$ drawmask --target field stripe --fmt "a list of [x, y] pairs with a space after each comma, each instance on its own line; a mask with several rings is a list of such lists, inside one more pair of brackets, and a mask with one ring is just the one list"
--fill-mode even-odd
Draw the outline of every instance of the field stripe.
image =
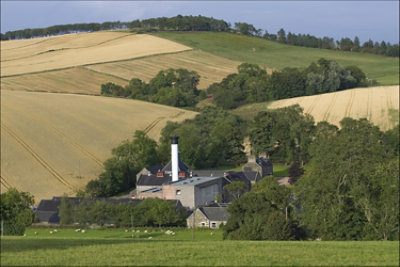
[[333, 99], [332, 98], [331, 102], [328, 107], [323, 117], [323, 121], [328, 121], [329, 115], [330, 117], [330, 113], [334, 105], [335, 105], [338, 93], [336, 92], [334, 92]]
[[350, 93], [351, 94], [350, 97], [348, 104], [347, 104], [345, 112], [344, 117], [350, 117], [350, 115], [351, 111], [355, 96], [355, 90], [351, 90]]
[[3, 129], [23, 147], [35, 160], [39, 163], [52, 175], [60, 182], [65, 185], [69, 188], [73, 190], [77, 189], [74, 187], [64, 178], [55, 170], [51, 166], [48, 162], [41, 157], [34, 151], [32, 147], [31, 147], [25, 142], [7, 126], [2, 122], [1, 124], [1, 128]]

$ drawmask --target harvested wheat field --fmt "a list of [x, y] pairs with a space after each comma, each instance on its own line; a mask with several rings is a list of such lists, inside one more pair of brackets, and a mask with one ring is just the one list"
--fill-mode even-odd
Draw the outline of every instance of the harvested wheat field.
[[21, 75], [3, 78], [1, 80], [1, 88], [7, 90], [19, 90], [30, 91], [47, 92], [70, 93], [100, 95], [101, 84], [111, 82], [123, 85], [128, 83], [128, 81], [111, 75], [95, 72], [80, 66], [61, 70]]
[[22, 45], [24, 41], [9, 41], [1, 42], [1, 77], [21, 74], [46, 71], [90, 64], [118, 61], [159, 54], [189, 50], [192, 48], [164, 39], [149, 35], [145, 35], [129, 34], [121, 32], [97, 32], [93, 33], [71, 34], [52, 37], [38, 38], [36, 42], [32, 42], [32, 40], [26, 40], [26, 45]]
[[147, 82], [157, 74], [161, 70], [172, 68], [183, 68], [195, 71], [200, 75], [199, 89], [205, 89], [211, 84], [215, 82], [219, 82], [228, 75], [237, 72], [237, 66], [241, 64], [239, 62], [220, 57], [198, 50], [192, 50], [171, 54], [167, 54], [147, 57], [133, 60], [102, 64], [98, 64], [87, 66], [87, 68], [103, 73], [111, 74], [118, 77], [129, 80], [133, 78], [138, 78]]
[[179, 121], [192, 117], [197, 113], [171, 107], [133, 100], [96, 96], [45, 93], [1, 90], [2, 105], [1, 126], [1, 173], [1, 191], [13, 186], [20, 190], [32, 192], [36, 201], [65, 193], [72, 195], [90, 180], [96, 178], [103, 170], [103, 163], [111, 154], [111, 149], [117, 146], [124, 140], [131, 138], [135, 130], [145, 130], [149, 136], [158, 140], [160, 132], [168, 120]]
[[267, 107], [272, 109], [297, 104], [303, 107], [305, 113], [311, 114], [317, 122], [324, 120], [339, 126], [340, 120], [345, 117], [351, 117], [357, 119], [362, 118], [366, 118], [383, 130], [387, 130], [398, 124], [399, 112], [399, 85], [387, 86], [364, 88], [360, 88], [319, 95], [300, 97], [275, 101]]

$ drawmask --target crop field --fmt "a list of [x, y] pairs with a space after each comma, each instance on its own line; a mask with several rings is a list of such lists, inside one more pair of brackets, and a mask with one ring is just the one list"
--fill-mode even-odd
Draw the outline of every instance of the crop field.
[[315, 62], [322, 58], [333, 60], [344, 66], [355, 65], [361, 68], [366, 74], [369, 79], [375, 79], [382, 85], [399, 85], [399, 59], [369, 54], [350, 52], [345, 52], [323, 49], [318, 49], [287, 45], [258, 38], [245, 36], [236, 34], [205, 32], [182, 32], [178, 33], [172, 32], [159, 32], [154, 35], [181, 43], [193, 48], [235, 61], [253, 63], [272, 69], [281, 69], [287, 67], [307, 67], [311, 62]]
[[93, 71], [81, 66], [61, 70], [51, 71], [32, 74], [26, 74], [3, 78], [1, 80], [1, 87], [5, 90], [16, 90], [44, 92], [73, 93], [99, 95], [100, 93], [101, 84], [111, 82], [122, 85], [129, 83], [126, 80], [102, 73]]
[[237, 67], [241, 62], [231, 60], [216, 56], [212, 54], [197, 50], [193, 50], [191, 51], [187, 51], [162, 55], [147, 57], [139, 59], [112, 63], [98, 64], [87, 66], [87, 68], [103, 73], [109, 74], [126, 79], [139, 78], [147, 82], [157, 74], [160, 70], [164, 70], [170, 68], [183, 68], [195, 71], [200, 75], [199, 89], [205, 89], [211, 84], [215, 82], [219, 82], [228, 75], [237, 72]]
[[111, 154], [111, 149], [120, 144], [123, 140], [131, 139], [135, 130], [145, 130], [150, 137], [158, 140], [160, 132], [168, 120], [179, 121], [192, 117], [197, 113], [171, 107], [133, 100], [107, 97], [66, 94], [59, 94], [1, 90], [2, 109], [1, 122], [1, 191], [13, 186], [19, 190], [31, 192], [35, 197], [36, 201], [65, 193], [72, 194], [79, 188], [83, 187], [91, 179], [97, 178], [104, 168], [102, 164]]
[[32, 43], [32, 40], [27, 40], [27, 44], [23, 44], [24, 41], [8, 41], [2, 42], [1, 55], [1, 63], [2, 77], [28, 73], [46, 71], [89, 64], [108, 62], [130, 59], [152, 55], [189, 50], [192, 48], [168, 40], [149, 35], [143, 35], [129, 34], [121, 32], [95, 32], [97, 33], [73, 34], [52, 37], [38, 38], [36, 43]]
[[[76, 232], [72, 229], [59, 229], [56, 234], [53, 229], [28, 229], [25, 237], [2, 237], [1, 242], [1, 259], [2, 265], [9, 266], [105, 266], [137, 265], [192, 266], [294, 266], [398, 266], [399, 258], [399, 243], [378, 241], [365, 242], [355, 241], [336, 242], [300, 241], [236, 241], [222, 240], [222, 231], [216, 230], [196, 230], [194, 242], [190, 230], [184, 229], [173, 229], [177, 234], [173, 236], [166, 235], [158, 229], [149, 229], [149, 233], [144, 233], [142, 228], [139, 233], [121, 229], [103, 230], [86, 230], [85, 233]], [[53, 230], [53, 234], [48, 233]]]
[[324, 120], [339, 126], [339, 122], [345, 117], [351, 117], [355, 119], [366, 118], [377, 126], [382, 130], [386, 130], [390, 129], [399, 123], [399, 86], [384, 86], [378, 87], [360, 88], [318, 95], [293, 98], [261, 103], [247, 105], [240, 107], [233, 112], [248, 119], [255, 116], [259, 111], [284, 107], [296, 104], [299, 104], [304, 110], [304, 112], [313, 116], [316, 123]]

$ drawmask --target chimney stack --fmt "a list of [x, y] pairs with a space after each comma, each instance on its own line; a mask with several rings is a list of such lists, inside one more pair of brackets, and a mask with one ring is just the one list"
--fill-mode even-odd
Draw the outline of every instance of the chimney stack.
[[179, 164], [178, 145], [178, 141], [179, 137], [177, 136], [172, 136], [171, 139], [171, 156], [172, 174], [172, 181], [178, 181], [179, 179], [178, 173], [179, 171]]

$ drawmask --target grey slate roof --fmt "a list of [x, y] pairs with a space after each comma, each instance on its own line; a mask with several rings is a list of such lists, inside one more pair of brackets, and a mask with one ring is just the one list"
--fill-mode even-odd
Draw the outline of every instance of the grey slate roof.
[[229, 214], [227, 210], [227, 207], [212, 207], [208, 206], [206, 207], [200, 207], [200, 209], [207, 218], [211, 221], [227, 221], [229, 217]]
[[165, 167], [161, 164], [157, 164], [159, 165], [155, 165], [147, 167], [146, 168], [151, 174], [155, 174], [163, 169]]
[[[180, 172], [188, 172], [190, 169], [184, 162], [179, 159], [179, 161], [178, 168]], [[165, 172], [172, 172], [172, 163], [170, 160], [167, 165], [165, 165], [163, 169], [160, 171]]]
[[193, 170], [192, 173], [193, 176], [210, 177], [220, 177], [224, 176], [225, 171], [221, 170]]
[[160, 186], [165, 183], [172, 181], [172, 177], [169, 175], [167, 174], [163, 177], [158, 177], [155, 175], [140, 175], [136, 185], [139, 186]]

